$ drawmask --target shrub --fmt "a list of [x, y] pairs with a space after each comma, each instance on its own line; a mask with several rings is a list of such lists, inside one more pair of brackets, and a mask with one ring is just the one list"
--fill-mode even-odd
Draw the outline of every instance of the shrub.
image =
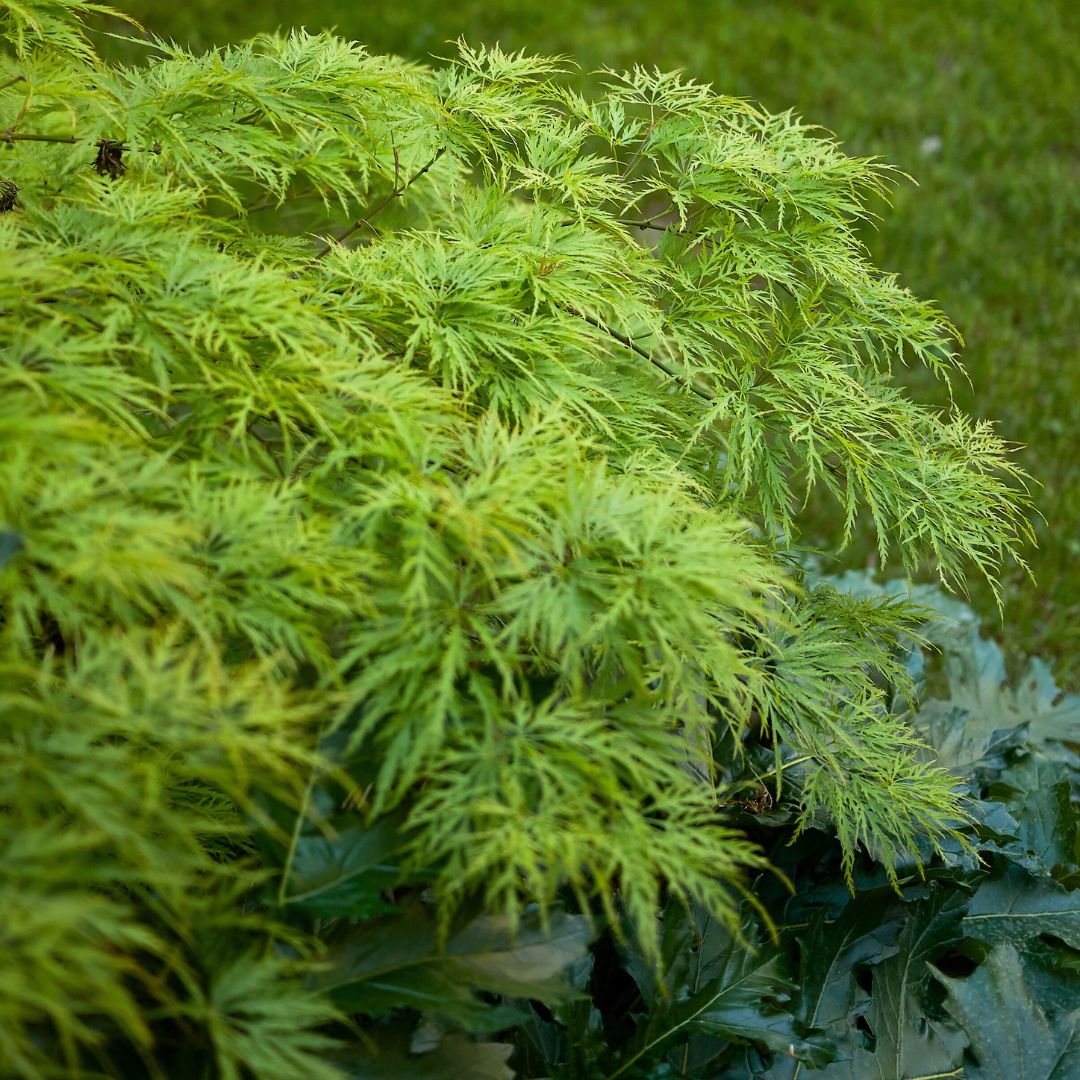
[[[125, 7], [157, 32], [195, 47], [234, 41], [271, 26], [333, 27], [373, 49], [422, 59], [447, 52], [446, 40], [456, 37], [542, 53], [572, 55], [581, 66], [571, 83], [590, 94], [604, 78], [592, 70], [603, 64], [623, 69], [639, 62], [683, 69], [732, 93], [795, 111], [841, 134], [846, 146], [904, 164], [919, 180], [896, 188], [892, 207], [857, 229], [876, 264], [891, 267], [917, 294], [937, 297], [964, 334], [964, 364], [973, 385], [957, 383], [956, 400], [968, 412], [997, 418], [1004, 431], [1025, 440], [1015, 459], [1038, 478], [1037, 546], [1027, 552], [1040, 588], [1027, 587], [1023, 567], [1002, 568], [1007, 647], [1053, 657], [1065, 683], [1075, 686], [1080, 645], [1080, 542], [1056, 523], [1080, 520], [1080, 455], [1061, 448], [1080, 427], [1080, 295], [1075, 223], [1080, 219], [1080, 184], [1076, 183], [1080, 81], [1072, 59], [1080, 48], [1080, 7], [1065, 0], [1017, 0], [1006, 8], [972, 0], [929, 5], [918, 0], [833, 0], [712, 0], [706, 9], [696, 0], [668, 0], [663, 4], [610, 0], [585, 7], [572, 0], [414, 0], [408, 6], [381, 0], [358, 5], [346, 0], [261, 0], [255, 5], [220, 4], [215, 0], [127, 0]], [[827, 549], [837, 526], [826, 499], [811, 498], [799, 517], [804, 536]], [[914, 364], [897, 375], [918, 400], [936, 400], [934, 377]], [[874, 546], [870, 529], [861, 529], [844, 555], [845, 566], [864, 566]], [[994, 608], [989, 589], [972, 580], [972, 602], [986, 617]], [[1037, 98], [1040, 106], [1015, 123], [1017, 96]], [[140, 47], [103, 37], [101, 48], [139, 56]]]
[[[924, 874], [912, 860], [899, 869], [899, 888], [891, 888], [879, 866], [859, 858], [853, 894], [843, 886], [840, 850], [825, 828], [812, 828], [797, 837], [796, 799], [789, 795], [773, 803], [766, 748], [749, 747], [744, 761], [739, 823], [771, 854], [784, 876], [760, 874], [754, 892], [783, 924], [772, 938], [748, 920], [742, 933], [756, 944], [753, 952], [700, 908], [669, 904], [657, 918], [666, 961], [660, 978], [638, 948], [617, 946], [606, 933], [574, 974], [591, 1000], [536, 1013], [514, 1036], [525, 1076], [738, 1078], [856, 1080], [866, 1077], [1066, 1077], [1076, 1071], [1080, 1008], [1080, 907], [1075, 890], [1080, 883], [1080, 761], [1073, 741], [1080, 726], [1080, 697], [1061, 694], [1047, 666], [1035, 659], [1010, 686], [999, 646], [980, 636], [978, 620], [966, 605], [932, 587], [916, 585], [913, 596], [928, 612], [922, 642], [906, 641], [901, 654], [918, 693], [888, 694], [895, 715], [907, 717], [963, 784], [974, 823], [969, 846], [950, 843]], [[861, 573], [819, 583], [863, 600], [905, 595], [906, 583], [878, 584]], [[784, 785], [801, 785], [805, 762], [785, 761]]]
[[905, 861], [947, 851], [968, 818], [956, 783], [888, 704], [884, 683], [905, 683], [893, 647], [921, 615], [893, 598], [856, 601], [800, 581], [797, 503], [815, 485], [839, 500], [849, 534], [864, 511], [877, 526], [881, 554], [960, 586], [970, 570], [992, 577], [1027, 534], [1021, 478], [987, 425], [913, 405], [890, 385], [890, 365], [914, 358], [946, 378], [956, 365], [949, 324], [868, 263], [851, 229], [891, 171], [850, 157], [790, 115], [769, 115], [674, 74], [612, 71], [606, 94], [589, 100], [559, 85], [562, 61], [467, 47], [438, 72], [377, 55], [329, 35], [269, 36], [197, 57], [159, 41], [142, 67], [107, 66], [95, 56], [79, 21], [101, 9], [81, 0], [24, 0], [5, 9], [10, 54], [0, 81], [5, 129], [0, 424], [0, 691], [4, 700], [2, 845], [7, 971], [0, 986], [0, 1046], [14, 1075], [363, 1077], [481, 1063], [495, 1076], [508, 1050], [461, 1039], [524, 1023], [521, 1000], [558, 1006], [576, 993], [563, 972], [602, 925], [660, 975], [665, 963], [656, 915], [674, 902], [739, 935], [749, 903], [767, 923], [775, 916], [751, 882], [771, 859], [739, 823], [748, 747], [765, 746], [775, 782], [798, 761], [794, 834], [828, 821], [850, 884], [861, 852], [871, 852], [896, 887]]

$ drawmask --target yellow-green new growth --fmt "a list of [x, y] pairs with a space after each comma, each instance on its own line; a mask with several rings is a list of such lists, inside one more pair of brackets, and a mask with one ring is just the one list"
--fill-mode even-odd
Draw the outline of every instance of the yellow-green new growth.
[[[820, 482], [840, 500], [848, 534], [860, 512], [872, 514], [883, 552], [959, 585], [971, 568], [991, 576], [1028, 533], [1006, 448], [983, 425], [911, 404], [890, 383], [890, 364], [915, 359], [945, 373], [955, 362], [949, 324], [868, 263], [851, 227], [890, 176], [787, 115], [773, 116], [677, 76], [635, 69], [590, 101], [558, 85], [559, 61], [467, 47], [438, 71], [376, 56], [330, 35], [269, 36], [197, 57], [158, 41], [138, 68], [109, 67], [96, 57], [78, 21], [99, 8], [73, 0], [21, 0], [0, 9], [11, 50], [0, 71], [0, 138], [20, 202], [0, 216], [0, 807], [0, 878], [12, 884], [11, 982], [0, 984], [0, 1049], [21, 1077], [81, 1066], [108, 1074], [120, 1060], [166, 1077], [170, 1040], [206, 1046], [221, 1076], [330, 1077], [321, 1026], [337, 1014], [294, 982], [314, 933], [334, 935], [338, 919], [299, 929], [284, 910], [302, 827], [340, 812], [320, 795], [324, 777], [352, 786], [345, 807], [360, 823], [393, 814], [400, 880], [424, 884], [445, 926], [473, 902], [516, 920], [568, 893], [653, 946], [656, 913], [668, 895], [699, 905], [736, 930], [745, 872], [765, 859], [731, 823], [725, 777], [744, 740], [765, 739], [777, 756], [803, 760], [801, 784], [780, 786], [804, 822], [834, 827], [849, 864], [865, 849], [892, 866], [922, 838], [953, 834], [963, 813], [948, 774], [920, 764], [913, 734], [887, 710], [874, 676], [901, 677], [888, 652], [911, 613], [800, 593], [792, 577], [800, 497]], [[44, 972], [49, 1005], [14, 990]], [[114, 167], [94, 171], [103, 144]]]

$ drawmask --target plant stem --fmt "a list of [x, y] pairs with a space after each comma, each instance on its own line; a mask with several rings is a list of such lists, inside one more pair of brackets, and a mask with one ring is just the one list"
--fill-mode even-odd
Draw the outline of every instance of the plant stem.
[[[660, 217], [666, 215], [660, 215], [648, 220], [616, 219], [619, 224], [641, 230], [651, 230], [665, 232], [669, 230], [671, 226], [657, 223]], [[684, 228], [676, 229], [674, 234], [680, 236], [705, 235], [705, 230], [692, 231]]]
[[271, 208], [277, 209], [287, 203], [309, 198], [318, 197], [323, 193], [316, 189], [310, 189], [303, 192], [287, 196], [279, 201], [273, 196], [269, 195], [265, 196], [246, 208], [240, 216]]
[[364, 216], [358, 219], [350, 226], [326, 244], [316, 255], [316, 259], [320, 259], [330, 252], [335, 245], [343, 243], [352, 234], [366, 225], [371, 228], [370, 221], [395, 199], [400, 197], [418, 180], [428, 172], [445, 153], [445, 147], [438, 150], [430, 160], [403, 185], [399, 184], [399, 175], [400, 163], [398, 151], [394, 150], [395, 164], [395, 185], [391, 192], [378, 204]]
[[780, 771], [783, 771], [794, 766], [810, 761], [816, 760], [816, 755], [808, 754], [793, 759], [783, 763], [780, 767]]
[[0, 136], [0, 141], [11, 143], [18, 141], [76, 144], [81, 141], [77, 136], [59, 136], [30, 133], [18, 133], [9, 129]]
[[[47, 143], [54, 143], [74, 145], [89, 140], [79, 136], [72, 135], [66, 136], [35, 133], [20, 133], [10, 128], [0, 134], [0, 142], [12, 143], [21, 141]], [[93, 144], [100, 147], [104, 145], [123, 152], [137, 152], [143, 150], [150, 153], [161, 154], [161, 146], [159, 142], [148, 148], [133, 147], [106, 139], [99, 139]]]
[[277, 894], [277, 902], [279, 907], [283, 907], [287, 900], [287, 894], [288, 884], [295, 858], [301, 832], [305, 821], [319, 767], [317, 763], [313, 763], [310, 771], [301, 806], [297, 811], [284, 864]]
[[[632, 339], [591, 316], [572, 308], [567, 308], [572, 314], [607, 334], [622, 345], [660, 369], [670, 377], [679, 381], [683, 381], [687, 378], [671, 365], [640, 346]], [[695, 394], [710, 402], [714, 400], [713, 394], [698, 383], [696, 379], [691, 378], [688, 385]]]

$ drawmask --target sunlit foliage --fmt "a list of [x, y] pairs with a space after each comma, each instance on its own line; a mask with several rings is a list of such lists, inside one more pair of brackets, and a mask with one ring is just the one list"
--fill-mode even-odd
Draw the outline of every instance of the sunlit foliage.
[[[11, 893], [7, 982], [0, 985], [0, 1047], [19, 1076], [49, 1076], [80, 1063], [103, 1074], [201, 1075], [201, 1052], [223, 1078], [334, 1076], [323, 1027], [344, 1018], [309, 986], [328, 927], [291, 918], [302, 837], [342, 808], [359, 823], [393, 822], [399, 879], [431, 905], [442, 937], [477, 903], [512, 930], [565, 904], [624, 926], [655, 959], [655, 915], [668, 899], [699, 905], [735, 931], [745, 876], [767, 860], [732, 824], [718, 754], [751, 734], [804, 761], [800, 820], [834, 827], [849, 871], [857, 850], [871, 851], [892, 875], [898, 858], [957, 834], [965, 814], [949, 773], [925, 763], [913, 731], [886, 709], [876, 676], [903, 679], [887, 650], [918, 618], [909, 607], [799, 588], [796, 560], [799, 500], [820, 484], [841, 503], [849, 532], [862, 512], [875, 522], [882, 555], [959, 585], [973, 569], [990, 578], [1025, 537], [1024, 498], [1002, 443], [983, 425], [913, 405], [890, 384], [891, 364], [919, 360], [947, 379], [956, 366], [949, 324], [868, 263], [851, 227], [892, 174], [878, 163], [847, 158], [822, 133], [659, 71], [611, 72], [607, 93], [587, 101], [558, 83], [561, 61], [466, 47], [436, 72], [378, 56], [330, 35], [269, 36], [197, 57], [159, 41], [143, 67], [109, 67], [96, 58], [79, 23], [98, 9], [78, 0], [20, 0], [3, 13], [10, 50], [0, 77], [4, 177], [18, 192], [0, 219], [0, 665], [3, 881]], [[344, 806], [321, 805], [324, 782], [342, 791]]]

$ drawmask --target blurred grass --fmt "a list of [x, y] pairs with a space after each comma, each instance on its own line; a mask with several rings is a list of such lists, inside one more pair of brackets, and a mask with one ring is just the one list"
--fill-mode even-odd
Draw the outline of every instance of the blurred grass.
[[[964, 333], [972, 388], [957, 386], [960, 407], [997, 420], [1003, 436], [1024, 445], [1019, 460], [1042, 485], [1037, 494], [1039, 549], [1029, 554], [1037, 585], [1015, 570], [1007, 575], [1004, 639], [1012, 649], [1055, 657], [1062, 680], [1075, 685], [1080, 675], [1080, 237], [1080, 5], [1068, 0], [895, 0], [678, 0], [581, 4], [563, 0], [415, 0], [411, 3], [259, 0], [244, 4], [207, 0], [119, 0], [122, 7], [156, 32], [199, 48], [281, 26], [333, 27], [372, 48], [421, 58], [451, 52], [446, 40], [458, 37], [574, 57], [584, 70], [637, 63], [682, 69], [724, 92], [752, 98], [774, 111], [790, 108], [837, 133], [850, 153], [876, 155], [899, 165], [919, 181], [902, 187], [878, 229], [865, 235], [878, 265], [897, 272], [918, 295], [936, 299]], [[905, 375], [914, 395], [943, 403], [943, 391], [918, 371]], [[810, 530], [831, 531], [826, 510], [818, 508]], [[975, 589], [974, 601], [985, 613], [993, 610], [988, 591]], [[869, 547], [857, 544], [850, 559], [865, 561]]]

